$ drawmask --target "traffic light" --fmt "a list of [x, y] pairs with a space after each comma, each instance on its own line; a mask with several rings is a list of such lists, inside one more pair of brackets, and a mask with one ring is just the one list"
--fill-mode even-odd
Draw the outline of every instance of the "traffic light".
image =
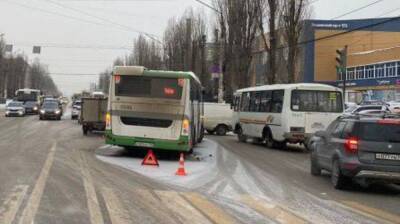
[[337, 49], [336, 52], [337, 55], [335, 59], [336, 59], [337, 65], [336, 64], [337, 73], [340, 74], [345, 74], [346, 70], [347, 60], [347, 44], [345, 47], [341, 49]]

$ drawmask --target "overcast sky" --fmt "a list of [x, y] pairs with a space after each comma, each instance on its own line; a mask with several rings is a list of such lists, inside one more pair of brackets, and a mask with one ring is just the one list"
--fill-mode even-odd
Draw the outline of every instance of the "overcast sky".
[[[4, 33], [7, 42], [14, 45], [14, 53], [24, 52], [30, 59], [39, 58], [41, 62], [47, 65], [50, 72], [57, 85], [63, 93], [69, 95], [74, 92], [89, 88], [90, 83], [97, 81], [97, 76], [83, 75], [79, 76], [75, 74], [96, 74], [111, 66], [114, 59], [118, 56], [128, 55], [134, 38], [141, 32], [145, 32], [156, 35], [161, 39], [169, 18], [180, 16], [189, 7], [204, 11], [207, 16], [212, 12], [194, 0], [0, 0], [0, 33]], [[345, 16], [340, 19], [369, 18], [381, 16], [400, 16], [400, 0], [314, 0], [312, 5], [313, 9], [313, 19], [331, 19], [357, 8], [376, 2], [377, 3], [357, 12]], [[44, 46], [40, 55], [30, 54], [34, 45]], [[67, 9], [51, 2], [58, 3], [77, 10]], [[209, 4], [212, 0], [203, 0]], [[106, 21], [99, 19], [103, 17]]]

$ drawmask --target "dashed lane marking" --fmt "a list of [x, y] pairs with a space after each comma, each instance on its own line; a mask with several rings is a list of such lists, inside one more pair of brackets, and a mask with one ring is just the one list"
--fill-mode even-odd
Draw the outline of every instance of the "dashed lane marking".
[[341, 203], [347, 207], [349, 207], [351, 211], [357, 212], [357, 213], [367, 217], [372, 218], [380, 222], [385, 221], [389, 223], [396, 223], [400, 224], [400, 216], [392, 213], [387, 212], [383, 210], [367, 206], [354, 201], [341, 201]]
[[155, 192], [159, 198], [160, 197], [163, 204], [176, 214], [177, 214], [177, 217], [181, 223], [188, 223], [207, 224], [211, 224], [211, 222], [203, 215], [197, 210], [187, 201], [179, 195], [179, 193], [171, 191], [155, 191]]
[[84, 187], [86, 193], [87, 201], [87, 205], [89, 210], [90, 216], [90, 220], [92, 224], [104, 224], [104, 222], [100, 207], [96, 193], [95, 187], [92, 180], [87, 162], [84, 155], [80, 152], [77, 152], [79, 156], [79, 160], [80, 168], [82, 176]]
[[13, 189], [11, 193], [6, 198], [3, 204], [0, 208], [0, 223], [12, 223], [15, 219], [17, 213], [28, 190], [28, 185], [18, 185], [13, 188]]
[[102, 188], [102, 190], [101, 191], [106, 205], [111, 221], [112, 224], [126, 224], [131, 223], [129, 214], [124, 207], [113, 190], [109, 188]]
[[303, 224], [308, 223], [306, 220], [283, 208], [277, 205], [271, 204], [263, 200], [257, 199], [251, 196], [245, 195], [241, 197], [241, 202], [242, 202], [249, 207], [253, 209], [259, 213], [271, 219], [283, 224], [290, 224], [294, 223], [299, 224]]
[[211, 202], [203, 196], [197, 193], [192, 192], [189, 192], [185, 193], [181, 193], [191, 204], [204, 214], [211, 220], [215, 223], [222, 224], [227, 224], [236, 223], [235, 219], [225, 212], [222, 209]]
[[26, 206], [22, 214], [21, 218], [19, 222], [21, 224], [32, 224], [36, 215], [43, 193], [49, 173], [50, 170], [53, 163], [56, 150], [57, 143], [55, 142], [54, 142], [47, 156], [47, 158], [42, 169], [38, 179], [37, 180], [32, 192], [29, 198]]

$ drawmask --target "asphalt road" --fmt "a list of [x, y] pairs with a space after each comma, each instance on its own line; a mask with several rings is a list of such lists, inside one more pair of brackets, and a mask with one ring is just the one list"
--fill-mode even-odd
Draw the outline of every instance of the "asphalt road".
[[385, 223], [395, 223], [400, 221], [400, 190], [392, 186], [379, 186], [367, 189], [355, 187], [343, 192], [334, 190], [330, 185], [328, 177], [312, 177], [308, 171], [308, 154], [294, 150], [279, 151], [266, 148], [260, 145], [238, 143], [233, 136], [220, 137], [208, 136], [210, 140], [219, 143], [215, 175], [198, 187], [189, 189], [159, 182], [120, 167], [102, 162], [95, 155], [104, 142], [101, 135], [82, 136], [79, 124], [65, 117], [60, 121], [39, 121], [38, 116], [29, 116], [22, 118], [6, 118], [0, 114], [0, 224], [65, 223], [83, 224], [122, 223]]

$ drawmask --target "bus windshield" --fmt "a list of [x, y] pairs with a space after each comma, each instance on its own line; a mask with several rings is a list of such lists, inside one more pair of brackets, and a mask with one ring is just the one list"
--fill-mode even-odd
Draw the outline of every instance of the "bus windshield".
[[171, 99], [181, 99], [182, 95], [183, 83], [180, 79], [172, 78], [149, 77], [133, 76], [120, 76], [115, 82], [115, 96], [136, 97], [154, 98]]
[[18, 101], [37, 101], [38, 97], [38, 92], [35, 92], [31, 91], [33, 92], [18, 91], [16, 97]]
[[291, 100], [291, 109], [294, 111], [317, 112], [336, 112], [338, 113], [343, 112], [343, 108], [342, 97], [341, 93], [336, 91], [331, 91], [309, 90], [293, 90]]

